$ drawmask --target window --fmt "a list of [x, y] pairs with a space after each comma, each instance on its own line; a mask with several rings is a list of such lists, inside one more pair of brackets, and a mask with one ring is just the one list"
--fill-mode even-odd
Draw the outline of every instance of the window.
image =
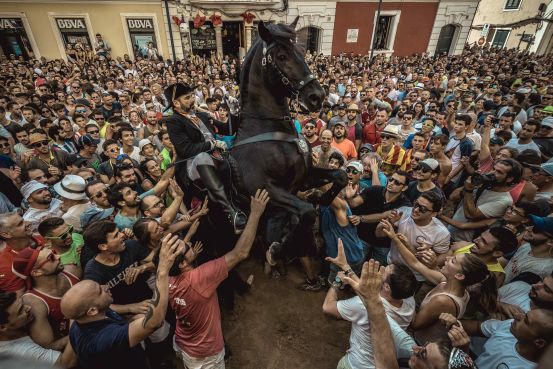
[[510, 30], [502, 30], [498, 29], [495, 33], [492, 44], [492, 48], [493, 47], [503, 48], [504, 47], [510, 32]]
[[519, 9], [521, 1], [522, 0], [507, 0], [507, 1], [504, 8], [506, 10], [515, 10]]
[[374, 24], [375, 24], [371, 42], [370, 48], [376, 50], [389, 52], [393, 51], [396, 33], [400, 17], [401, 11], [381, 11], [380, 17], [377, 17], [377, 12], [375, 12]]

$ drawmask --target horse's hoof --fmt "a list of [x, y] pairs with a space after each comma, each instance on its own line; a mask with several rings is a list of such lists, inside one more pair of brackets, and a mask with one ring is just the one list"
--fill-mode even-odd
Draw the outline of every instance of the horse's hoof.
[[266, 260], [268, 265], [272, 267], [276, 265], [277, 263], [273, 258], [272, 254], [271, 253], [269, 248], [266, 252]]

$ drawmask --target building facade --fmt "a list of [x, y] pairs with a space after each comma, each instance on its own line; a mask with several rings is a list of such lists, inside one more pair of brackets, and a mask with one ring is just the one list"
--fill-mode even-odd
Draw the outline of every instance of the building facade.
[[77, 1], [50, 1], [36, 0], [16, 1], [0, 0], [0, 52], [6, 56], [12, 54], [25, 57], [45, 57], [49, 59], [67, 58], [67, 49], [78, 47], [93, 49], [97, 33], [100, 33], [111, 49], [111, 53], [116, 56], [143, 54], [149, 42], [165, 57], [170, 57], [161, 2], [152, 0], [106, 1], [87, 0]]
[[164, 58], [181, 58], [190, 53], [208, 56], [213, 53], [243, 57], [256, 38], [258, 22], [292, 22], [298, 15], [297, 42], [310, 52], [326, 54], [355, 53], [364, 54], [373, 52], [404, 56], [416, 53], [460, 53], [466, 41], [478, 0], [438, 0], [382, 1], [380, 15], [378, 15], [379, 1], [271, 0], [94, 0], [30, 0], [24, 1], [0, 0], [0, 52], [6, 55], [13, 54], [25, 57], [67, 58], [67, 48], [94, 48], [96, 33], [100, 33], [111, 48], [112, 56], [142, 55], [150, 42]]
[[551, 53], [552, 26], [550, 22], [534, 22], [523, 25], [516, 24], [535, 17], [551, 18], [553, 13], [553, 1], [549, 0], [481, 0], [474, 19], [473, 28], [469, 34], [468, 43], [478, 42], [497, 47], [514, 48], [536, 52], [540, 54]]

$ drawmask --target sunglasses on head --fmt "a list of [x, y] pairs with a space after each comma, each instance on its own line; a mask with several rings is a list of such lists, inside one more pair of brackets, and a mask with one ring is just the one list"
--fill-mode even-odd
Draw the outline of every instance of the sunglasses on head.
[[422, 213], [426, 213], [432, 210], [422, 205], [416, 201], [415, 201], [413, 205], [413, 209], [417, 208]]
[[358, 170], [351, 167], [347, 167], [346, 170], [347, 173], [351, 173], [355, 175], [362, 173]]
[[37, 142], [32, 145], [33, 147], [38, 148], [44, 146], [48, 146], [48, 141], [44, 140], [46, 141], [41, 141]]
[[[56, 256], [57, 254], [55, 250], [51, 250], [50, 255], [49, 253], [45, 260], [35, 267], [34, 269], [37, 270], [41, 268], [43, 266], [48, 262], [53, 262], [56, 260]], [[47, 238], [49, 237], [44, 237]]]

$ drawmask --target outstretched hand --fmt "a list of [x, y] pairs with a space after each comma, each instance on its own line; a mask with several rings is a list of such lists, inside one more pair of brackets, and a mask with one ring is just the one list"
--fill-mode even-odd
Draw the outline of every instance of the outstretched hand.
[[167, 273], [172, 266], [174, 262], [177, 255], [181, 254], [184, 249], [185, 243], [179, 239], [177, 235], [168, 234], [162, 239], [159, 258], [158, 271], [160, 272]]
[[339, 237], [337, 247], [337, 255], [335, 258], [327, 257], [326, 256], [325, 260], [332, 263], [338, 267], [343, 270], [347, 269], [348, 263], [345, 255], [343, 243], [341, 239]]
[[380, 293], [385, 267], [380, 265], [379, 261], [372, 259], [363, 264], [362, 272], [359, 280], [356, 281], [349, 277], [345, 276], [344, 278], [344, 282], [349, 284], [360, 297], [368, 304], [375, 301], [375, 300], [380, 301]]
[[251, 209], [250, 216], [256, 216], [260, 217], [263, 213], [270, 199], [268, 192], [264, 189], [257, 189], [255, 196], [252, 196], [250, 205]]

